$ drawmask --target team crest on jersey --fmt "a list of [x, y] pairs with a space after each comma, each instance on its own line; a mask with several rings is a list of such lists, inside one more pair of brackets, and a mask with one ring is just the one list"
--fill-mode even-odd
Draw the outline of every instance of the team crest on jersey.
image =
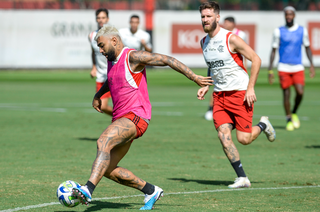
[[223, 45], [219, 45], [218, 50], [220, 53], [224, 52], [223, 48], [225, 47]]

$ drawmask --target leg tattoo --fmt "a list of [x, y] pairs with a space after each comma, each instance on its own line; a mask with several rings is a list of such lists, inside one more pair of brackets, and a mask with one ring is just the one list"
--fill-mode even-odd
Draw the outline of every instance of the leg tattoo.
[[233, 128], [231, 124], [222, 124], [218, 129], [218, 135], [222, 145], [225, 153], [230, 162], [233, 163], [241, 159], [240, 158], [238, 151], [233, 142], [231, 138], [231, 134], [232, 128]]
[[113, 170], [111, 174], [107, 176], [106, 177], [120, 184], [140, 190], [143, 188], [146, 183], [146, 182], [141, 179], [133, 174], [132, 172], [122, 167], [117, 167], [117, 168]]
[[134, 139], [136, 135], [136, 128], [134, 124], [130, 120], [125, 118], [121, 118], [110, 125], [102, 134], [97, 142], [98, 151], [97, 149], [97, 155], [92, 167], [92, 172], [89, 180], [95, 185], [97, 185], [104, 175], [109, 167], [111, 158], [110, 154], [111, 150], [115, 147], [121, 146]]

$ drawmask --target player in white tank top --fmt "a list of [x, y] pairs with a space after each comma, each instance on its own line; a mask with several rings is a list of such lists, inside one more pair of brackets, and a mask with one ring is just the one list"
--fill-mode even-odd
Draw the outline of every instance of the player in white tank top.
[[[103, 27], [104, 25], [108, 23], [109, 19], [108, 14], [108, 10], [104, 8], [99, 8], [101, 9], [96, 10], [96, 21], [98, 25], [98, 30], [94, 31], [89, 34], [89, 40], [92, 50], [92, 55], [91, 53], [92, 61], [93, 65], [90, 74], [92, 78], [96, 77], [96, 91], [100, 89], [105, 81], [107, 80], [108, 62], [106, 58], [100, 53], [99, 48], [97, 45], [97, 43], [94, 39], [99, 29]], [[108, 105], [109, 99], [111, 98], [110, 94], [107, 94], [102, 97], [101, 96], [102, 106], [102, 111], [106, 114], [112, 116], [112, 107]]]
[[124, 45], [130, 48], [138, 50], [146, 50], [144, 51], [152, 52], [151, 38], [150, 37], [149, 33], [145, 31], [138, 28], [140, 22], [140, 18], [136, 15], [132, 15], [130, 18], [130, 28], [124, 28], [119, 30], [120, 35]]
[[249, 79], [247, 72], [243, 65], [243, 59], [241, 53], [233, 52], [230, 48], [229, 39], [234, 35], [230, 31], [220, 28], [220, 31], [212, 38], [208, 35], [202, 39], [201, 44], [203, 51], [204, 58], [206, 62], [209, 69], [210, 74], [214, 81], [214, 92], [224, 91], [243, 90], [247, 90]]
[[[219, 14], [220, 10], [219, 4], [215, 2], [205, 2], [200, 5], [201, 20], [204, 31], [209, 34], [201, 40], [201, 44], [205, 60], [209, 68], [209, 75], [211, 75], [214, 81], [214, 94], [213, 117], [215, 126], [218, 132], [218, 136], [223, 147], [225, 153], [235, 171], [238, 176], [233, 184], [229, 185], [229, 188], [251, 187], [251, 184], [244, 171], [241, 163], [239, 153], [233, 142], [231, 133], [234, 127], [237, 129], [236, 138], [242, 145], [247, 145], [257, 138], [262, 131], [266, 134], [269, 141], [275, 141], [275, 132], [271, 124], [266, 116], [261, 117], [260, 121], [257, 126], [252, 126], [253, 104], [256, 100], [254, 88], [259, 72], [261, 61], [257, 54], [238, 36], [224, 29], [220, 28], [219, 24], [220, 16]], [[242, 55], [252, 61], [251, 74], [250, 79], [242, 61]], [[199, 89], [197, 95], [199, 100], [203, 100], [205, 95], [209, 89], [209, 85]]]
[[[230, 31], [234, 34], [238, 36], [247, 43], [247, 37], [245, 32], [236, 28], [235, 20], [234, 17], [227, 17], [224, 19], [223, 28]], [[212, 121], [213, 113], [213, 97], [212, 95], [209, 104], [208, 110], [205, 114], [205, 119], [209, 121]], [[243, 56], [243, 63], [245, 68], [247, 68], [246, 60]]]

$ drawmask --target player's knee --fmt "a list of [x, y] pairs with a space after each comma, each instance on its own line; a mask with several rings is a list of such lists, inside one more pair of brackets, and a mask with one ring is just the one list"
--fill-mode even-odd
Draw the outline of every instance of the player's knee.
[[304, 94], [303, 90], [297, 90], [297, 95], [299, 96], [303, 96], [303, 92]]
[[244, 144], [242, 145], [247, 145], [251, 143], [252, 141], [252, 136], [239, 136], [238, 139], [239, 143]]

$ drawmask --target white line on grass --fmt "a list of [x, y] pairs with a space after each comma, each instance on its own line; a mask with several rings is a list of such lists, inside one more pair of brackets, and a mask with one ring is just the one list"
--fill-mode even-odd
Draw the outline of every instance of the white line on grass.
[[[164, 195], [174, 195], [189, 194], [208, 193], [230, 192], [237, 191], [244, 191], [263, 190], [281, 190], [296, 189], [315, 188], [320, 188], [320, 184], [316, 186], [303, 186], [285, 187], [281, 187], [261, 188], [251, 188], [231, 189], [224, 189], [210, 190], [198, 191], [184, 192], [180, 192], [164, 193]], [[0, 212], [12, 212], [16, 211], [25, 210], [36, 208], [39, 208], [48, 206], [60, 204], [59, 202], [52, 202], [50, 203], [46, 203], [37, 205], [33, 205], [24, 207], [20, 207], [12, 209], [2, 210]], [[93, 198], [93, 201], [98, 200], [102, 200], [119, 199], [130, 198], [144, 196], [144, 195], [140, 194], [142, 195], [133, 195], [123, 196], [109, 197], [97, 198]]]

